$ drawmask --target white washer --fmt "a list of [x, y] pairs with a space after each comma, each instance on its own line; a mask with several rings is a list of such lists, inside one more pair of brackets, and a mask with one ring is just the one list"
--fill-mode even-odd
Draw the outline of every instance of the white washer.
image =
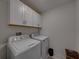
[[10, 37], [7, 45], [8, 46], [7, 49], [7, 59], [40, 59], [40, 41], [35, 40], [28, 38], [22, 39], [24, 38], [20, 38], [20, 36], [12, 36], [14, 37]]
[[41, 42], [41, 59], [47, 59], [48, 57], [48, 36], [41, 35], [37, 35], [37, 36], [32, 35], [32, 38], [37, 40]]

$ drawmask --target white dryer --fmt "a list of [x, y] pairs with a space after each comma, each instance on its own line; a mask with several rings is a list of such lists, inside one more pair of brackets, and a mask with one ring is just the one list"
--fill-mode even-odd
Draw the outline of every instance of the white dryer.
[[48, 57], [48, 36], [42, 35], [36, 35], [32, 34], [31, 36], [32, 38], [41, 42], [41, 59], [47, 59]]
[[28, 38], [24, 38], [24, 39], [19, 36], [12, 36], [14, 37], [10, 37], [7, 45], [7, 59], [40, 59], [40, 41], [35, 40]]

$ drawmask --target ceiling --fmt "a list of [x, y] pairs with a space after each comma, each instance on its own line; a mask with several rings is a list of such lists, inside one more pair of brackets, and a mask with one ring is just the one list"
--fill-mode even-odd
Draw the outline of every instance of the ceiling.
[[36, 11], [40, 13], [42, 13], [54, 8], [60, 5], [68, 2], [69, 2], [74, 0], [20, 0], [23, 2]]

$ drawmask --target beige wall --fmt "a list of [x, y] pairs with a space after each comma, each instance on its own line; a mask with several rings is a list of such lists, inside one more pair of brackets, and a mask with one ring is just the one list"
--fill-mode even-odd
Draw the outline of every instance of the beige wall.
[[[13, 26], [8, 26], [8, 19], [9, 21], [8, 16], [8, 5], [7, 0], [0, 0], [0, 47], [4, 44], [2, 43], [6, 43], [5, 42], [8, 38], [9, 36], [14, 35], [15, 35], [16, 32], [21, 32], [31, 34], [29, 33], [35, 32], [38, 30], [34, 28], [23, 27], [19, 27], [15, 26], [17, 27]], [[2, 49], [5, 50], [5, 47], [4, 49], [2, 48], [1, 50], [0, 48], [0, 51], [2, 51]], [[5, 55], [4, 56], [5, 58]], [[1, 54], [1, 52], [0, 53]], [[1, 57], [1, 55], [0, 56]], [[1, 59], [1, 58], [0, 58], [0, 59]]]
[[57, 58], [59, 59], [63, 59], [64, 53], [64, 49], [66, 48], [75, 49], [75, 41], [76, 43], [75, 36], [75, 2], [70, 2], [72, 3], [68, 3], [64, 5], [63, 5], [60, 7], [54, 9], [48, 12], [43, 14], [42, 17], [43, 15], [43, 28], [42, 33], [49, 36], [49, 45], [52, 49], [53, 47], [55, 51], [55, 55], [60, 57]]

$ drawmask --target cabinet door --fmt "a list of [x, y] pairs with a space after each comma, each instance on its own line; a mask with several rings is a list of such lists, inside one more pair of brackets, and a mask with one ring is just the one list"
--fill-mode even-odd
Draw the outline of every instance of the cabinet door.
[[40, 25], [41, 21], [40, 23], [41, 20], [40, 18], [41, 18], [39, 14], [32, 10], [31, 8], [24, 4], [19, 0], [10, 0], [10, 24], [17, 25], [31, 26], [37, 27], [41, 27]]
[[10, 0], [10, 24], [18, 25], [22, 25], [23, 16], [23, 12], [24, 6], [22, 2], [18, 0]]
[[41, 17], [38, 13], [34, 12], [33, 13], [32, 17], [33, 19], [33, 26], [38, 27], [42, 27], [40, 26], [41, 24], [40, 25], [41, 21]]
[[24, 21], [26, 21], [26, 26], [32, 26], [32, 12], [33, 10], [27, 6], [25, 4], [24, 9], [25, 7], [24, 16]]

